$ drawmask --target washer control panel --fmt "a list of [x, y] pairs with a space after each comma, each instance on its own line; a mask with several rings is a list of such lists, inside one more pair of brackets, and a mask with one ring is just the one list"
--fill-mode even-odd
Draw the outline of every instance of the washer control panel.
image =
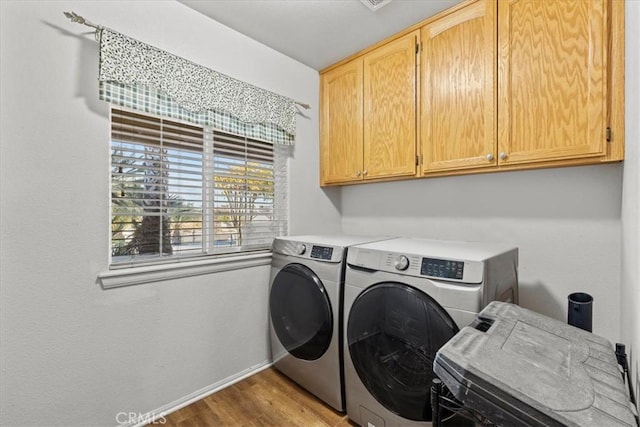
[[402, 256], [397, 257], [394, 263], [395, 268], [400, 271], [402, 271], [407, 270], [410, 264], [409, 258], [404, 255], [400, 255]]
[[316, 259], [326, 260], [330, 260], [332, 259], [333, 251], [333, 247], [330, 247], [314, 245], [313, 244], [310, 257]]
[[460, 261], [455, 261], [431, 258], [422, 258], [420, 274], [422, 275], [439, 278], [462, 280], [464, 273], [464, 262]]
[[479, 261], [469, 261], [421, 256], [416, 254], [370, 251], [358, 249], [356, 254], [350, 256], [349, 263], [371, 269], [425, 278], [440, 279], [454, 282], [474, 284], [482, 282], [484, 275], [484, 263]]
[[393, 253], [384, 254], [383, 260], [381, 267], [386, 271], [395, 272], [404, 272], [410, 274], [417, 273], [416, 268], [420, 262], [420, 257], [418, 256], [401, 254]]

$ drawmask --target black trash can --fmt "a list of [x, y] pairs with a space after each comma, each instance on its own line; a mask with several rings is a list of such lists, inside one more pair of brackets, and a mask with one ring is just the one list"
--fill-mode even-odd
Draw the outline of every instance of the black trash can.
[[580, 328], [589, 332], [592, 332], [592, 315], [593, 297], [587, 293], [577, 292], [578, 293], [573, 293], [568, 296], [568, 324]]

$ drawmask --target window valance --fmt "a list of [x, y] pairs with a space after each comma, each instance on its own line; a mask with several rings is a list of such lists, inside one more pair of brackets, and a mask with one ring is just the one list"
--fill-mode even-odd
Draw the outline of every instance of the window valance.
[[124, 105], [122, 93], [133, 90], [150, 90], [157, 93], [157, 97], [166, 97], [178, 109], [183, 110], [183, 115], [206, 116], [212, 112], [217, 117], [224, 116], [241, 122], [242, 126], [263, 125], [273, 133], [274, 126], [289, 135], [278, 138], [280, 143], [291, 143], [295, 134], [295, 118], [297, 111], [294, 100], [235, 79], [109, 29], [101, 27], [99, 32], [100, 52], [99, 80], [101, 84], [100, 97], [108, 101], [114, 101], [113, 97], [120, 98], [119, 104]]

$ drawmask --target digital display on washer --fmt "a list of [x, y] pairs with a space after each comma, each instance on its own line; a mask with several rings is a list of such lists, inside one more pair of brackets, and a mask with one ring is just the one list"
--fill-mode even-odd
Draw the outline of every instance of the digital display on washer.
[[325, 260], [331, 260], [332, 256], [333, 248], [331, 247], [327, 247], [313, 245], [310, 257], [313, 258]]
[[464, 262], [460, 261], [455, 261], [427, 258], [423, 258], [422, 261], [420, 274], [435, 277], [461, 280], [463, 278], [464, 266]]

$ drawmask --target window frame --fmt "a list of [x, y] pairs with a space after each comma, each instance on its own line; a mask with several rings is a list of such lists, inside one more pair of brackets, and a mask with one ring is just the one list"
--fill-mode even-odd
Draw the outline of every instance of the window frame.
[[[216, 133], [230, 134], [230, 132], [173, 118], [119, 106], [112, 105], [109, 109], [109, 248], [108, 262], [109, 270], [98, 275], [99, 280], [104, 288], [108, 288], [146, 283], [249, 267], [269, 265], [271, 261], [271, 243], [260, 248], [252, 247], [245, 249], [238, 247], [231, 251], [221, 253], [214, 251], [215, 232], [214, 221], [212, 217], [216, 215], [214, 202], [204, 202], [208, 192], [214, 190], [215, 153], [206, 154], [206, 149], [212, 149], [216, 141], [207, 141]], [[148, 117], [203, 128], [202, 153], [202, 197], [203, 201], [202, 214], [203, 233], [200, 253], [185, 256], [173, 255], [168, 256], [160, 254], [144, 259], [131, 258], [114, 262], [112, 234], [113, 212], [112, 190], [113, 186], [112, 172], [113, 168], [112, 157], [114, 148], [112, 135], [113, 117], [114, 109]], [[289, 216], [288, 205], [288, 156], [285, 151], [289, 147], [238, 135], [233, 135], [239, 139], [245, 139], [245, 151], [251, 141], [273, 145], [273, 157], [271, 164], [273, 171], [272, 220], [267, 222], [275, 233], [266, 239], [272, 239], [279, 235], [287, 233]], [[280, 206], [276, 209], [276, 197], [281, 197]], [[244, 165], [249, 162], [246, 156]], [[205, 233], [205, 227], [211, 227]], [[205, 178], [211, 174], [211, 179]], [[275, 177], [279, 172], [280, 178]]]

